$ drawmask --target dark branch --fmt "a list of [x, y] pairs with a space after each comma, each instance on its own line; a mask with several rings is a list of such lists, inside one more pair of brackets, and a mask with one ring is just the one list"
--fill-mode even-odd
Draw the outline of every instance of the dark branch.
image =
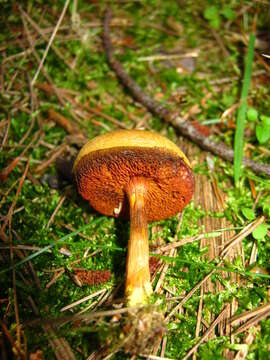
[[[232, 162], [234, 157], [234, 151], [222, 143], [214, 141], [198, 132], [188, 121], [183, 120], [180, 116], [146, 94], [143, 91], [136, 83], [125, 71], [120, 63], [114, 59], [114, 51], [110, 37], [110, 21], [112, 13], [109, 9], [105, 14], [103, 26], [103, 37], [104, 47], [108, 62], [111, 68], [116, 74], [119, 79], [137, 101], [146, 107], [149, 111], [158, 116], [178, 129], [179, 133], [204, 149], [216, 155], [225, 160]], [[263, 174], [270, 177], [270, 166], [250, 160], [246, 158], [243, 158], [243, 165], [249, 168], [258, 174]]]

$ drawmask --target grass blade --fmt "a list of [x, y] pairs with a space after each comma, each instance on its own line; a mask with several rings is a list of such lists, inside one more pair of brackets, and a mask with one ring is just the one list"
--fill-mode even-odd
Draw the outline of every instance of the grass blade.
[[44, 247], [38, 251], [26, 257], [12, 266], [9, 267], [1, 271], [0, 270], [0, 274], [2, 274], [9, 271], [14, 269], [31, 260], [45, 252], [57, 245], [62, 243], [72, 238], [82, 231], [90, 227], [91, 225], [92, 224], [87, 224], [81, 227], [77, 230], [66, 235], [54, 242]]
[[240, 105], [238, 110], [236, 124], [236, 128], [234, 140], [234, 179], [236, 186], [238, 183], [240, 178], [242, 161], [243, 154], [244, 136], [244, 130], [246, 114], [248, 103], [247, 105], [247, 100], [249, 88], [251, 80], [252, 70], [252, 66], [254, 54], [255, 34], [251, 33], [249, 39], [248, 49], [245, 61], [244, 77], [243, 82], [240, 101]]

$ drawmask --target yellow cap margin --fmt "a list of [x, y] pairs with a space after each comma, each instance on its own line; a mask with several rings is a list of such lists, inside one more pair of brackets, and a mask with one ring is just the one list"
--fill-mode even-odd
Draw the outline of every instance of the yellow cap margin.
[[177, 145], [165, 137], [155, 132], [142, 130], [116, 130], [102, 135], [100, 135], [92, 139], [83, 146], [78, 155], [74, 163], [73, 170], [74, 170], [77, 164], [82, 157], [92, 152], [100, 150], [111, 149], [109, 148], [125, 147], [130, 148], [135, 147], [156, 148], [160, 148], [169, 151], [182, 158], [189, 167], [191, 167], [189, 160], [187, 158]]

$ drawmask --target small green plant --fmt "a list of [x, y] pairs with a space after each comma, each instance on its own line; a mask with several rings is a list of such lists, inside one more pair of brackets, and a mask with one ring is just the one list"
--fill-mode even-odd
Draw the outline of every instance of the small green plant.
[[220, 27], [221, 20], [218, 8], [215, 6], [210, 6], [205, 9], [204, 14], [205, 19], [207, 19], [209, 23], [209, 24], [212, 28], [217, 29]]
[[258, 117], [258, 112], [255, 108], [251, 107], [249, 107], [246, 114], [248, 121], [255, 122], [257, 121]]
[[246, 119], [250, 122], [256, 123], [255, 124], [255, 128], [256, 138], [260, 144], [265, 144], [270, 138], [270, 116], [263, 114], [259, 114], [259, 113], [256, 108], [250, 107], [249, 107], [246, 113]]
[[235, 12], [230, 6], [226, 5], [223, 7], [221, 9], [213, 5], [214, 6], [208, 6], [204, 11], [204, 16], [207, 21], [208, 21], [210, 26], [215, 29], [219, 29], [221, 24], [222, 18], [223, 17], [227, 20], [232, 20], [236, 17]]
[[270, 138], [270, 116], [262, 115], [261, 114], [260, 119], [261, 120], [256, 126], [256, 137], [259, 143], [261, 144], [265, 144]]
[[263, 240], [265, 237], [267, 233], [268, 227], [268, 225], [266, 224], [263, 224], [259, 225], [252, 233], [252, 237], [253, 235], [254, 239], [259, 240]]
[[242, 212], [244, 216], [247, 220], [254, 220], [256, 216], [255, 217], [255, 213], [254, 210], [253, 210], [249, 208], [244, 208], [243, 207]]

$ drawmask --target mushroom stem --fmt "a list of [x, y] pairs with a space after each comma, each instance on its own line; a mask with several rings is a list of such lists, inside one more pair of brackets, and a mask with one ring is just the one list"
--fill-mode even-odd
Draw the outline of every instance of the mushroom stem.
[[132, 178], [126, 188], [126, 192], [129, 200], [130, 210], [130, 236], [128, 246], [126, 269], [126, 276], [125, 293], [128, 306], [134, 306], [146, 303], [148, 296], [152, 293], [152, 289], [150, 281], [149, 260], [149, 249], [147, 227], [147, 220], [145, 208], [145, 197], [147, 190], [147, 185], [145, 179], [141, 178]]

